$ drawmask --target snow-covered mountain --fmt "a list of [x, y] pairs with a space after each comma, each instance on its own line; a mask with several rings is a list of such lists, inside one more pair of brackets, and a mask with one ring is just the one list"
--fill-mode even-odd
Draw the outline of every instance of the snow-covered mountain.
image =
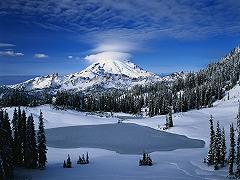
[[121, 59], [117, 58], [115, 59], [101, 59], [95, 62], [91, 65], [82, 71], [64, 76], [60, 76], [56, 73], [50, 75], [38, 77], [29, 80], [22, 83], [10, 86], [9, 87], [16, 89], [22, 89], [28, 91], [42, 90], [46, 89], [54, 91], [61, 90], [79, 91], [86, 90], [111, 89], [109, 88], [130, 88], [138, 84], [145, 84], [152, 83], [163, 80], [161, 77], [153, 73], [144, 70], [127, 59]]
[[100, 76], [106, 74], [113, 74], [118, 75], [127, 76], [130, 78], [134, 78], [149, 77], [154, 76], [154, 74], [149, 72], [145, 71], [133, 63], [127, 60], [100, 60], [79, 73], [79, 75], [83, 77], [87, 77], [92, 78], [96, 76]]

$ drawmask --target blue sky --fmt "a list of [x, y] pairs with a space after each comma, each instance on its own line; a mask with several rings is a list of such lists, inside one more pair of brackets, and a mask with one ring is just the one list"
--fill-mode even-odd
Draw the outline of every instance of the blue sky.
[[114, 51], [132, 54], [133, 62], [145, 69], [159, 74], [180, 71], [195, 71], [220, 58], [230, 51], [231, 49], [240, 44], [240, 1], [236, 0], [201, 0], [197, 1], [189, 0], [149, 0], [151, 1], [139, 0], [135, 1], [131, 0], [45, 0], [4, 0], [0, 2], [0, 75], [42, 75], [57, 72], [61, 74], [65, 74], [75, 72], [81, 70], [90, 64], [84, 57], [92, 54], [96, 54], [107, 51]]

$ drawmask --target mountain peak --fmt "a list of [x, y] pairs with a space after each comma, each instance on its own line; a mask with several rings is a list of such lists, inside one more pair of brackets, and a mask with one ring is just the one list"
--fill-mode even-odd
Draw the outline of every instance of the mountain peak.
[[64, 76], [59, 76], [55, 74], [35, 78], [19, 84], [11, 86], [13, 88], [24, 89], [28, 91], [46, 89], [55, 92], [58, 90], [67, 90], [78, 91], [82, 90], [95, 89], [126, 88], [130, 88], [138, 84], [144, 84], [151, 83], [162, 80], [160, 77], [150, 72], [144, 70], [130, 61], [131, 58], [129, 54], [125, 53], [113, 52], [105, 52], [94, 55], [86, 56], [88, 57], [84, 58], [93, 63], [93, 64], [88, 67], [80, 72], [75, 73]]
[[110, 74], [120, 75], [123, 76], [127, 76], [131, 78], [149, 77], [154, 75], [155, 74], [145, 71], [141, 68], [130, 61], [131, 57], [130, 55], [126, 53], [114, 52], [105, 52], [94, 55], [91, 55], [86, 57], [85, 59], [89, 60], [90, 62], [94, 62], [94, 63], [78, 74], [84, 77], [88, 77], [92, 78], [96, 76]]

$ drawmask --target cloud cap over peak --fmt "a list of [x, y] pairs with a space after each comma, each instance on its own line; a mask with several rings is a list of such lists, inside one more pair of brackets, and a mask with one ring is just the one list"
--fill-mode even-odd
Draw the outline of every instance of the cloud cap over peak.
[[93, 63], [101, 61], [127, 61], [131, 59], [132, 57], [129, 53], [117, 52], [113, 52], [107, 51], [109, 52], [103, 52], [99, 53], [86, 56], [84, 59], [91, 63]]

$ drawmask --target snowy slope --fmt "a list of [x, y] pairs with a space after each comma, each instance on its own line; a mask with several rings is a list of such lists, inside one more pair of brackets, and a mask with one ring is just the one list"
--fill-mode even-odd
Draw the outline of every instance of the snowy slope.
[[79, 73], [80, 76], [84, 77], [88, 77], [92, 78], [96, 76], [107, 74], [113, 74], [127, 76], [131, 78], [149, 77], [154, 76], [154, 74], [149, 72], [145, 71], [133, 63], [127, 60], [100, 60]]
[[[233, 122], [236, 123], [236, 116], [238, 108], [238, 101], [240, 98], [240, 86], [238, 85], [229, 91], [230, 100], [227, 100], [227, 95], [220, 101], [214, 103], [214, 107], [173, 114], [174, 126], [168, 132], [185, 135], [194, 138], [203, 139], [206, 143], [205, 148], [193, 149], [181, 149], [173, 151], [163, 151], [151, 153], [154, 164], [152, 167], [138, 167], [139, 155], [125, 155], [102, 149], [92, 148], [78, 148], [74, 149], [52, 148], [48, 147], [48, 165], [46, 171], [32, 170], [20, 170], [15, 173], [20, 176], [28, 176], [34, 179], [88, 179], [97, 180], [101, 179], [108, 180], [142, 180], [147, 179], [152, 180], [159, 179], [172, 180], [179, 179], [190, 180], [213, 179], [219, 180], [226, 179], [227, 171], [227, 167], [214, 172], [213, 167], [208, 167], [202, 163], [203, 157], [206, 157], [207, 153], [209, 130], [209, 118], [211, 113], [214, 118], [214, 125], [219, 120], [220, 126], [225, 128], [227, 141], [229, 136], [229, 124]], [[102, 118], [95, 116], [85, 116], [87, 114], [70, 110], [66, 111], [58, 110], [54, 110], [48, 105], [27, 109], [27, 113], [33, 113], [38, 115], [41, 108], [44, 113], [46, 128], [55, 127], [60, 127], [72, 125], [100, 124], [105, 123], [114, 123], [118, 120], [115, 118]], [[158, 129], [158, 125], [162, 126], [165, 122], [165, 116], [158, 116], [151, 118], [131, 119], [124, 121], [127, 123], [134, 123]], [[90, 164], [85, 166], [80, 166], [75, 163], [79, 155], [87, 152], [90, 154]], [[66, 158], [69, 153], [73, 163], [73, 169], [62, 169], [62, 161]], [[8, 109], [11, 113], [13, 108]]]
[[54, 88], [58, 88], [60, 86], [62, 79], [57, 75], [59, 74], [50, 74], [52, 75], [43, 76], [34, 78], [19, 84], [14, 85], [8, 87], [12, 87], [17, 89], [21, 89], [23, 88], [28, 91], [42, 89]]
[[152, 73], [145, 71], [127, 59], [121, 59], [115, 58], [117, 59], [101, 59], [91, 65], [82, 71], [64, 76], [58, 76], [58, 74], [54, 74], [46, 76], [38, 77], [16, 85], [8, 86], [12, 88], [23, 89], [27, 91], [48, 89], [53, 91], [60, 90], [68, 90], [77, 91], [93, 89], [99, 89], [122, 88], [129, 88], [135, 86], [133, 85], [151, 83], [162, 80], [162, 78]]

